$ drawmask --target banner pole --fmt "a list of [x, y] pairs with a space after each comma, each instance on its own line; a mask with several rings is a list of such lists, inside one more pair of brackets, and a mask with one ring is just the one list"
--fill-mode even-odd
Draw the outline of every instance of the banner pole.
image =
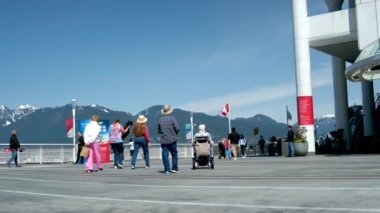
[[[193, 144], [194, 140], [194, 131], [193, 116], [193, 110], [190, 110], [190, 117], [191, 133], [191, 144]], [[191, 149], [192, 157], [194, 156], [194, 151], [192, 147]]]
[[229, 131], [228, 131], [230, 135], [231, 131], [231, 107], [229, 99], [227, 99], [228, 109], [229, 107], [228, 118], [228, 123]]
[[73, 123], [73, 162], [75, 162], [76, 147], [75, 138], [76, 140], [76, 132], [75, 127], [76, 119], [75, 117], [76, 99], [72, 99], [72, 107]]

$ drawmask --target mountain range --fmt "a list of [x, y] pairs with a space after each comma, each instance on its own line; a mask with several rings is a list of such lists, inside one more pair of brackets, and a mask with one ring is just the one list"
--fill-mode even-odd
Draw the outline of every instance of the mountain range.
[[[12, 110], [3, 105], [0, 106], [0, 143], [8, 143], [10, 133], [13, 129], [17, 130], [19, 140], [23, 143], [72, 143], [72, 139], [66, 137], [65, 123], [66, 119], [72, 117], [72, 106], [69, 104], [61, 107], [55, 107], [37, 108], [30, 105], [23, 105], [16, 109]], [[88, 119], [94, 114], [98, 114], [101, 119], [112, 121], [118, 117], [123, 123], [129, 120], [135, 121], [139, 114], [145, 115], [148, 119], [148, 125], [153, 143], [157, 142], [159, 138], [157, 127], [158, 120], [161, 116], [162, 105], [152, 106], [134, 115], [130, 113], [126, 112], [112, 110], [105, 107], [94, 104], [89, 106], [77, 106], [76, 111], [76, 121]], [[277, 136], [285, 136], [287, 132], [286, 124], [278, 122], [265, 115], [259, 114], [249, 118], [238, 118], [231, 120], [232, 127], [236, 127], [237, 131], [249, 139], [253, 139], [253, 128], [260, 127], [260, 134], [266, 137]], [[204, 113], [193, 113], [194, 124], [197, 125], [202, 123], [206, 125], [206, 130], [212, 134], [215, 140], [221, 136], [226, 137], [228, 132], [228, 119], [225, 117], [208, 115]], [[176, 108], [173, 113], [180, 125], [179, 143], [187, 142], [186, 138], [185, 125], [190, 123], [190, 112]], [[317, 135], [325, 134], [334, 129], [335, 119], [332, 117], [324, 117], [316, 120]], [[193, 129], [196, 133], [197, 128]]]

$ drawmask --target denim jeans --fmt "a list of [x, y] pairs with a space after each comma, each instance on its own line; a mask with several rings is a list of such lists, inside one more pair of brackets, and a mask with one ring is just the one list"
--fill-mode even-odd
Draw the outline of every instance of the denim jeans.
[[80, 155], [82, 148], [82, 146], [78, 146], [77, 157], [75, 163], [76, 164], [83, 164], [85, 162], [85, 158], [81, 156]]
[[148, 168], [150, 166], [149, 157], [149, 151], [147, 142], [144, 136], [140, 136], [142, 137], [135, 137], [134, 140], [134, 148], [133, 155], [131, 161], [131, 165], [135, 167], [136, 161], [140, 147], [142, 147], [144, 156], [145, 164]]
[[169, 172], [170, 170], [169, 156], [169, 152], [171, 153], [172, 159], [172, 170], [174, 170], [178, 171], [178, 158], [177, 147], [177, 143], [176, 141], [170, 144], [161, 144], [162, 152], [162, 158], [165, 172]]
[[289, 152], [289, 156], [294, 157], [294, 151], [295, 153], [294, 148], [294, 142], [289, 141], [288, 144]]
[[114, 154], [114, 165], [120, 164], [118, 165], [123, 165], [123, 148], [122, 150], [123, 143], [119, 143], [121, 142], [117, 143], [112, 143], [111, 146], [112, 149]]
[[10, 164], [13, 159], [15, 161], [15, 165], [18, 165], [17, 156], [17, 151], [12, 151], [11, 156], [12, 157], [8, 160], [7, 165], [11, 165]]

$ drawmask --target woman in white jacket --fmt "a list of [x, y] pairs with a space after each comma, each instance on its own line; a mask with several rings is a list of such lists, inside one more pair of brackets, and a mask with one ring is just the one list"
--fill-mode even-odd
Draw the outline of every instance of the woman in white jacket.
[[[90, 148], [89, 154], [86, 160], [85, 168], [86, 173], [88, 173], [99, 170], [101, 171], [103, 170], [103, 166], [101, 162], [100, 147], [100, 143], [101, 141], [99, 136], [100, 134], [101, 127], [98, 123], [99, 119], [99, 115], [96, 115], [92, 116], [92, 121], [88, 124], [86, 126], [84, 132], [84, 137], [85, 145]], [[97, 170], [93, 170], [93, 160], [95, 157], [96, 161]]]

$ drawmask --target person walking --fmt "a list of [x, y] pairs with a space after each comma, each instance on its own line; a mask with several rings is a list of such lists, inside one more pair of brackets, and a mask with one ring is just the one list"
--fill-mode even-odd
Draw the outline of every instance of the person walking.
[[139, 149], [141, 147], [142, 147], [144, 156], [145, 164], [145, 168], [149, 168], [150, 167], [149, 156], [149, 151], [148, 147], [150, 143], [150, 136], [147, 124], [147, 118], [143, 115], [139, 115], [135, 125], [133, 129], [134, 138], [133, 143], [134, 141], [134, 148], [133, 155], [131, 161], [131, 169], [135, 169], [136, 160], [138, 155]]
[[228, 159], [231, 159], [231, 144], [229, 139], [224, 139], [224, 143], [226, 156]]
[[133, 155], [134, 149], [134, 143], [132, 137], [129, 141], [128, 145], [129, 145], [130, 154], [131, 160]]
[[287, 140], [288, 144], [289, 154], [287, 157], [294, 157], [294, 132], [292, 126], [289, 125], [288, 128]]
[[122, 146], [122, 162], [124, 162], [124, 140], [129, 134], [130, 130], [133, 125], [133, 122], [131, 121], [127, 121], [124, 126], [124, 129], [127, 129], [127, 131], [122, 133], [122, 140], [123, 140], [122, 144], [121, 148]]
[[77, 147], [78, 147], [77, 156], [76, 160], [74, 164], [83, 164], [84, 160], [85, 159], [81, 156], [80, 155], [82, 148], [85, 144], [83, 134], [82, 136], [81, 132], [78, 132], [77, 134], [78, 138]]
[[122, 169], [123, 167], [123, 159], [124, 161], [123, 154], [124, 150], [123, 148], [124, 144], [123, 146], [122, 134], [125, 133], [129, 130], [129, 126], [125, 129], [120, 123], [120, 119], [116, 119], [110, 127], [109, 129], [109, 133], [111, 145], [114, 155], [114, 168], [117, 169]]
[[[99, 119], [99, 115], [93, 115], [90, 123], [86, 125], [84, 132], [84, 136], [85, 146], [89, 147], [89, 154], [86, 160], [85, 168], [85, 172], [88, 173], [95, 172], [99, 170], [101, 171], [103, 170], [103, 166], [101, 162], [100, 149], [100, 144], [101, 142], [100, 137], [100, 133], [101, 127], [98, 123]], [[97, 170], [93, 170], [93, 162], [95, 159], [96, 163]]]
[[[179, 131], [179, 126], [177, 120], [170, 114], [173, 112], [173, 108], [169, 105], [165, 105], [161, 110], [162, 117], [159, 119], [158, 126], [158, 132], [160, 135], [160, 140], [162, 152], [162, 158], [164, 166], [164, 171], [167, 175], [170, 172], [174, 173], [178, 172], [178, 163], [177, 140], [177, 135]], [[172, 157], [172, 167], [170, 171], [169, 154], [169, 151]]]
[[226, 158], [226, 154], [224, 142], [225, 139], [222, 137], [220, 137], [218, 143], [219, 155], [219, 159], [223, 158], [224, 159]]
[[239, 141], [240, 149], [242, 157], [243, 158], [247, 157], [246, 156], [246, 153], [245, 153], [247, 145], [247, 142], [243, 135], [241, 133]]
[[238, 150], [239, 149], [238, 146], [238, 142], [240, 138], [240, 134], [236, 132], [236, 128], [234, 126], [231, 130], [231, 132], [228, 136], [229, 141], [230, 139], [231, 144], [231, 148], [234, 159], [235, 160], [237, 160]]
[[264, 155], [265, 145], [265, 140], [261, 134], [259, 141], [258, 142], [260, 148], [261, 154], [262, 155]]
[[11, 157], [7, 162], [7, 167], [10, 167], [10, 162], [14, 160], [16, 167], [21, 167], [18, 163], [17, 154], [21, 147], [18, 139], [16, 130], [13, 130], [11, 134], [10, 140], [9, 143], [9, 148], [11, 152]]

